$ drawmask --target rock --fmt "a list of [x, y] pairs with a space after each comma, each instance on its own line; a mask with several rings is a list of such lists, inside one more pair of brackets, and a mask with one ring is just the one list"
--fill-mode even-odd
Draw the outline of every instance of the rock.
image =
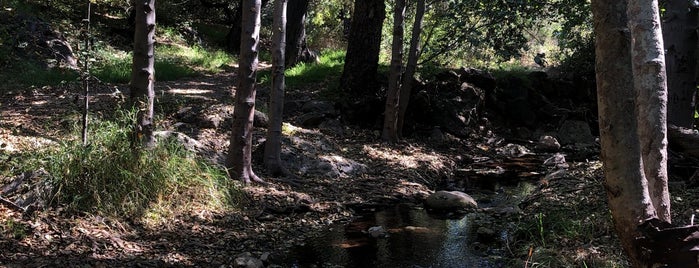
[[328, 115], [334, 115], [336, 112], [333, 104], [326, 101], [312, 100], [307, 102], [301, 107], [301, 111], [306, 113], [315, 112], [319, 112]]
[[478, 207], [477, 203], [472, 197], [465, 193], [457, 191], [438, 191], [426, 197], [425, 203], [426, 207], [437, 210], [457, 210], [474, 209]]
[[591, 132], [591, 130], [588, 123], [584, 121], [570, 120], [566, 120], [561, 126], [558, 133], [558, 139], [562, 145], [583, 144], [593, 144], [595, 141], [595, 139]]
[[337, 136], [342, 136], [345, 134], [344, 131], [344, 127], [340, 121], [335, 119], [330, 119], [322, 122], [318, 125], [318, 129], [323, 133], [332, 135]]
[[560, 153], [555, 154], [544, 161], [543, 165], [550, 168], [559, 169], [566, 169], [570, 166], [569, 165], [566, 161], [565, 155], [564, 155]]
[[234, 263], [233, 267], [250, 268], [263, 268], [264, 266], [263, 262], [261, 260], [254, 257], [252, 255], [250, 252], [246, 252], [237, 256], [234, 262]]
[[532, 127], [536, 126], [537, 120], [537, 116], [536, 111], [539, 107], [536, 102], [536, 94], [533, 90], [522, 78], [514, 76], [509, 76], [502, 79], [498, 80], [498, 86], [494, 93], [494, 100], [495, 108], [503, 115], [515, 126], [523, 126]]
[[531, 152], [525, 147], [521, 145], [515, 144], [507, 144], [507, 145], [503, 147], [498, 149], [498, 153], [509, 158], [512, 158], [521, 157], [525, 155], [531, 154]]
[[535, 147], [536, 150], [546, 152], [555, 152], [559, 150], [560, 150], [561, 146], [557, 139], [554, 137], [546, 135], [540, 137]]
[[445, 136], [444, 135], [440, 129], [439, 126], [435, 126], [432, 131], [430, 135], [429, 140], [435, 142], [442, 142], [445, 140]]
[[370, 227], [367, 231], [367, 232], [371, 237], [376, 238], [382, 238], [387, 236], [387, 232], [384, 227], [380, 226], [373, 226], [375, 227]]
[[460, 71], [460, 79], [462, 82], [466, 82], [471, 84], [486, 91], [486, 92], [490, 92], [495, 89], [496, 85], [496, 81], [494, 77], [489, 72], [478, 69], [462, 67]]
[[496, 236], [496, 232], [494, 230], [487, 227], [481, 226], [476, 231], [477, 236], [479, 241], [484, 242], [490, 242], [494, 240]]
[[284, 110], [283, 114], [287, 116], [290, 115], [294, 114], [300, 111], [302, 106], [303, 106], [301, 101], [295, 100], [289, 100], [284, 103]]
[[315, 128], [319, 126], [324, 120], [325, 122], [325, 114], [321, 112], [310, 112], [302, 115], [297, 118], [297, 123], [301, 126], [305, 128]]
[[269, 127], [269, 119], [267, 115], [261, 111], [255, 110], [254, 115], [254, 119], [253, 123], [254, 127], [258, 127], [265, 128]]
[[45, 67], [49, 68], [60, 67], [65, 67], [77, 69], [77, 60], [69, 43], [63, 34], [54, 29], [51, 24], [37, 17], [20, 13], [15, 14], [10, 11], [9, 16], [3, 15], [0, 19], [0, 31], [7, 31], [4, 36], [8, 40], [3, 40], [5, 44], [16, 44], [9, 48], [24, 58], [41, 63]]

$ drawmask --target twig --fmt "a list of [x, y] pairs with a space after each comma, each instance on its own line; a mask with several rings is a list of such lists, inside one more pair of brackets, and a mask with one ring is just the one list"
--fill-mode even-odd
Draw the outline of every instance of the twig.
[[0, 196], [0, 203], [11, 209], [19, 212], [24, 214], [26, 211], [26, 210], [13, 202], [9, 200], [4, 198], [5, 197]]

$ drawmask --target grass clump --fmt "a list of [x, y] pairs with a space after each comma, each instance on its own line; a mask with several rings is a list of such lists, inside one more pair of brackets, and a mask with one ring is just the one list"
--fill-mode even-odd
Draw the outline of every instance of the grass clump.
[[85, 148], [80, 141], [65, 142], [58, 149], [48, 150], [40, 154], [41, 163], [52, 177], [55, 191], [53, 202], [63, 204], [75, 210], [125, 217], [156, 215], [166, 216], [177, 211], [185, 211], [197, 207], [205, 207], [210, 210], [226, 209], [234, 206], [240, 194], [230, 181], [223, 170], [211, 165], [173, 141], [162, 141], [153, 149], [135, 153], [130, 146], [130, 125], [134, 116], [122, 115], [114, 121], [102, 121], [97, 123], [90, 138], [91, 144]]

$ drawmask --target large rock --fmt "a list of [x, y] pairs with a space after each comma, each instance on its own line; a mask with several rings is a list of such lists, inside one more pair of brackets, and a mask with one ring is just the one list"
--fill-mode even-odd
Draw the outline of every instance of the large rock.
[[234, 259], [234, 263], [233, 267], [248, 268], [262, 268], [264, 267], [264, 263], [260, 259], [253, 257], [251, 253], [247, 252], [246, 252], [237, 256], [235, 260]]
[[438, 210], [461, 210], [474, 209], [478, 207], [477, 202], [472, 197], [465, 193], [457, 191], [437, 191], [426, 198], [425, 202], [425, 206], [428, 208]]
[[3, 12], [0, 16], [0, 32], [6, 31], [8, 39], [3, 41], [7, 44], [12, 44], [12, 50], [23, 57], [40, 63], [48, 68], [61, 67], [77, 68], [77, 60], [69, 43], [62, 33], [54, 29], [51, 24], [37, 17], [20, 13], [8, 12]]
[[558, 136], [560, 143], [564, 145], [577, 144], [593, 144], [595, 140], [588, 123], [584, 121], [572, 120], [566, 120], [561, 126], [558, 132]]

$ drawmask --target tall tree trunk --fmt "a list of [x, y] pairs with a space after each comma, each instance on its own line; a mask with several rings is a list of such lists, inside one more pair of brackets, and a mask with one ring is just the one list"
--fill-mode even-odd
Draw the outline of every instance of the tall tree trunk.
[[287, 9], [288, 15], [286, 38], [287, 44], [285, 56], [285, 60], [286, 66], [293, 66], [305, 59], [315, 60], [315, 58], [311, 59], [313, 55], [310, 51], [307, 45], [306, 26], [306, 17], [309, 5], [309, 0], [291, 0]]
[[287, 0], [276, 0], [274, 8], [273, 36], [272, 37], [273, 46], [272, 53], [272, 86], [270, 100], [270, 119], [265, 146], [265, 164], [268, 171], [271, 175], [283, 175], [286, 173], [284, 169], [280, 158], [281, 148], [282, 120], [284, 99], [285, 81], [285, 77], [284, 73], [285, 67], [286, 28], [287, 16]]
[[[232, 24], [228, 33], [226, 37], [227, 43], [227, 48], [229, 52], [237, 54], [240, 53], [240, 48], [242, 31], [243, 23], [243, 6], [240, 2], [232, 14]], [[268, 0], [261, 0], [261, 8], [267, 4]]]
[[385, 106], [384, 121], [382, 140], [385, 142], [393, 143], [398, 141], [397, 120], [399, 109], [399, 97], [401, 85], [401, 79], [403, 55], [404, 24], [405, 10], [405, 0], [395, 0], [393, 35], [392, 46], [392, 55], [390, 67], [389, 84]]
[[664, 57], [664, 49], [660, 24], [658, 0], [629, 0], [627, 11], [630, 31], [632, 38], [631, 50], [636, 104], [638, 118], [637, 127], [640, 144], [644, 174], [648, 182], [649, 194], [658, 218], [662, 221], [671, 223], [667, 170], [667, 90]]
[[355, 0], [354, 11], [350, 28], [346, 58], [343, 72], [340, 79], [340, 86], [342, 90], [352, 96], [360, 96], [375, 95], [378, 89], [377, 77], [378, 64], [380, 48], [382, 27], [385, 16], [385, 5], [384, 0]]
[[259, 35], [261, 20], [260, 16], [261, 4], [261, 0], [242, 0], [243, 14], [239, 65], [238, 82], [238, 86], [235, 93], [235, 103], [229, 149], [226, 165], [233, 179], [239, 179], [247, 184], [253, 181], [263, 183], [261, 179], [255, 175], [252, 169], [252, 137], [256, 90], [256, 81], [258, 62], [258, 51]]
[[665, 6], [666, 10], [662, 25], [665, 48], [666, 53], [665, 58], [667, 75], [668, 93], [668, 123], [687, 128], [692, 128], [694, 123], [694, 118], [696, 86], [697, 66], [696, 53], [698, 40], [696, 31], [697, 27], [698, 15], [697, 9], [690, 5], [690, 1], [684, 1], [672, 0], [666, 2]]
[[423, 21], [425, 10], [425, 0], [418, 0], [417, 3], [415, 16], [409, 50], [408, 54], [408, 58], [399, 97], [399, 111], [397, 121], [397, 131], [399, 138], [402, 137], [403, 128], [407, 109], [412, 91], [414, 81], [414, 77], [417, 67], [417, 63], [419, 58], [420, 46], [420, 38], [422, 33]]
[[641, 236], [637, 228], [640, 221], [654, 216], [655, 212], [647, 188], [648, 184], [642, 170], [641, 152], [638, 136], [628, 134], [637, 132], [636, 116], [631, 64], [630, 43], [631, 37], [628, 29], [626, 12], [627, 0], [593, 0], [591, 5], [594, 19], [594, 24], [596, 63], [596, 78], [598, 99], [601, 158], [604, 164], [605, 184], [610, 210], [623, 248], [634, 267], [642, 267], [644, 263], [641, 253], [635, 243], [635, 238]]
[[153, 117], [154, 111], [154, 50], [156, 18], [155, 15], [155, 0], [141, 0], [135, 2], [135, 22], [134, 49], [132, 61], [132, 70], [130, 88], [130, 101], [138, 111], [133, 140], [134, 145], [149, 148], [155, 146], [155, 140], [153, 135], [154, 127]]
[[231, 25], [228, 33], [226, 37], [226, 47], [229, 52], [236, 54], [240, 53], [240, 48], [242, 25], [242, 4], [238, 4], [232, 13]]

